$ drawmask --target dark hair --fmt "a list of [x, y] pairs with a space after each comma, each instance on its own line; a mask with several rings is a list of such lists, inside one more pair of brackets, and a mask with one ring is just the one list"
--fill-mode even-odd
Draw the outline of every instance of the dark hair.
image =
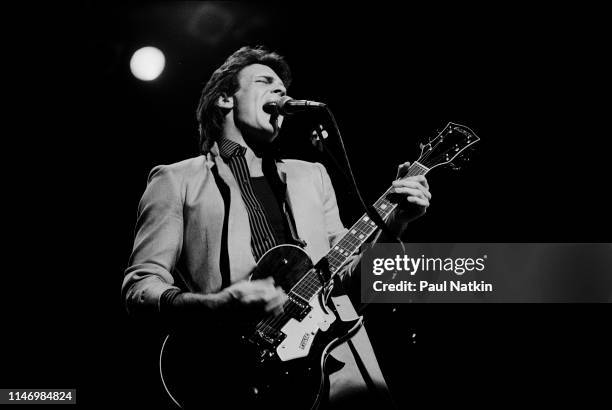
[[269, 66], [280, 77], [287, 89], [291, 82], [291, 74], [290, 69], [284, 58], [275, 52], [270, 51], [262, 46], [253, 47], [245, 46], [234, 52], [210, 77], [202, 92], [196, 114], [199, 125], [199, 146], [202, 153], [208, 152], [213, 144], [220, 137], [225, 114], [224, 110], [215, 104], [221, 95], [232, 95], [239, 89], [238, 74], [244, 67], [254, 64], [261, 64]]

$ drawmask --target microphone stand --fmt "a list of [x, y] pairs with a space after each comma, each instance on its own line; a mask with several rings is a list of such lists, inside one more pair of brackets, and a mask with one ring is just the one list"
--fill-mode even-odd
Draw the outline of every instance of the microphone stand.
[[[354, 175], [342, 137], [339, 127], [333, 114], [330, 108], [326, 104], [325, 108], [334, 128], [335, 132], [338, 137], [346, 165], [350, 176], [350, 180], [361, 204], [369, 218], [378, 226], [385, 235], [396, 240], [401, 246], [405, 254], [405, 248], [403, 243], [397, 235], [393, 233], [386, 223], [374, 208], [366, 203], [362, 196]], [[324, 139], [319, 138], [321, 145], [333, 160], [335, 166], [340, 170], [344, 177], [348, 179], [346, 175], [339, 165], [338, 162], [330, 151], [326, 146]]]
[[[340, 142], [340, 145], [353, 187], [367, 215], [381, 230], [387, 237], [395, 239], [400, 245], [404, 254], [407, 252], [404, 245], [400, 238], [395, 234], [394, 234], [380, 215], [374, 208], [366, 203], [361, 194], [361, 192], [356, 181], [341, 134], [339, 127], [332, 112], [328, 106], [324, 106], [332, 123], [337, 136]], [[341, 170], [342, 174], [346, 177], [343, 170], [339, 166], [338, 162], [328, 148], [322, 139], [320, 139], [321, 145], [331, 157], [336, 167]], [[360, 315], [372, 301], [372, 297], [369, 302], [362, 302], [357, 310]]]
[[324, 141], [327, 137], [327, 131], [320, 124], [319, 127], [312, 131], [311, 143], [319, 152], [327, 154], [327, 155], [332, 162], [336, 169], [343, 178], [345, 183], [352, 185], [351, 179], [340, 164], [338, 160], [332, 151], [327, 145]]

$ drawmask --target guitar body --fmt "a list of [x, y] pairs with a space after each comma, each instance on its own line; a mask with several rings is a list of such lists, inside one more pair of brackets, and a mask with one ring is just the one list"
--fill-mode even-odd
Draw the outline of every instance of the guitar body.
[[273, 409], [278, 408], [315, 409], [327, 399], [329, 388], [327, 375], [343, 366], [329, 354], [334, 348], [354, 335], [362, 325], [362, 318], [346, 322], [341, 320], [330, 303], [331, 282], [306, 301], [294, 290], [305, 286], [305, 279], [313, 279], [316, 270], [307, 254], [299, 247], [291, 245], [282, 245], [271, 249], [263, 255], [252, 275], [251, 280], [274, 276], [276, 286], [281, 286], [289, 297], [282, 315], [269, 317], [256, 324], [242, 326], [230, 323], [216, 330], [201, 331], [197, 330], [170, 335], [165, 339], [160, 356], [160, 373], [166, 390], [175, 403], [186, 408], [211, 404], [214, 397], [226, 397], [223, 401], [234, 406], [247, 405], [251, 408]]

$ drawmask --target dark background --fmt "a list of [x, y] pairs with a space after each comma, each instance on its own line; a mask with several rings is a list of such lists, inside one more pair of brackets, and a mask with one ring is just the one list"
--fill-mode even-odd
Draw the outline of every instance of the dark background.
[[[413, 242], [610, 242], [608, 182], [609, 96], [607, 30], [601, 10], [518, 6], [483, 7], [435, 5], [430, 8], [371, 3], [331, 7], [323, 4], [157, 3], [115, 4], [83, 2], [50, 6], [28, 3], [20, 10], [4, 9], [9, 74], [4, 77], [7, 105], [4, 172], [6, 239], [2, 310], [1, 386], [11, 388], [78, 388], [78, 401], [85, 407], [119, 402], [139, 408], [168, 406], [157, 377], [158, 336], [126, 317], [118, 294], [132, 244], [137, 203], [145, 187], [147, 173], [154, 165], [171, 163], [197, 154], [195, 111], [200, 92], [212, 71], [233, 51], [244, 44], [264, 44], [286, 56], [295, 76], [290, 96], [328, 102], [338, 120], [359, 185], [366, 198], [374, 201], [395, 176], [396, 165], [418, 157], [418, 144], [452, 121], [468, 125], [482, 138], [470, 162], [457, 173], [442, 168], [428, 176], [434, 198], [426, 216], [410, 225]], [[610, 368], [609, 305], [573, 304], [491, 305], [371, 305], [366, 315], [368, 330], [389, 385], [399, 404], [526, 404], [560, 402], [591, 400], [603, 394], [603, 381], [596, 371]], [[308, 145], [308, 131], [321, 118], [306, 115], [288, 120], [281, 136], [287, 156], [325, 162], [335, 183], [344, 222], [349, 226], [362, 212], [352, 192], [327, 159]], [[166, 69], [152, 84], [136, 80], [128, 70], [132, 52], [145, 45], [157, 46], [166, 54]]]

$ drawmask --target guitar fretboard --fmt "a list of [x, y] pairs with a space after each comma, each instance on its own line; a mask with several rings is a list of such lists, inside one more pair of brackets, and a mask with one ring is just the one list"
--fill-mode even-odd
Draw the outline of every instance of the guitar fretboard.
[[[329, 265], [329, 269], [333, 278], [348, 261], [353, 254], [357, 252], [366, 241], [378, 228], [375, 222], [371, 220], [365, 213], [333, 247], [325, 256]], [[306, 301], [308, 301], [324, 287], [318, 273], [314, 270], [310, 270], [294, 287], [290, 292]], [[393, 187], [389, 187], [385, 192], [373, 205], [374, 210], [380, 215], [383, 220], [386, 220], [398, 205], [387, 199]], [[408, 169], [405, 176], [425, 175], [429, 169], [415, 161]]]

